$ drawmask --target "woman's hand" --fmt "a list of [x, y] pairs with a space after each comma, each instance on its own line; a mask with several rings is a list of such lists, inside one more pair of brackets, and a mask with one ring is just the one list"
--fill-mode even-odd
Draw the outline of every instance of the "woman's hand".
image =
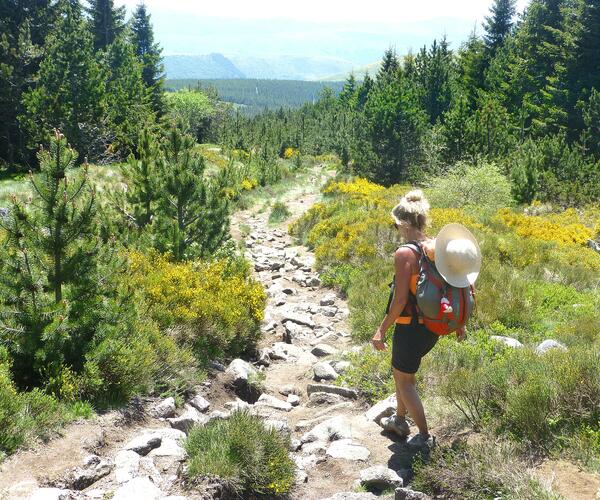
[[380, 330], [378, 329], [375, 333], [373, 337], [371, 342], [374, 348], [379, 351], [383, 351], [387, 349], [387, 347], [383, 339], [383, 336]]
[[465, 339], [466, 335], [466, 331], [464, 326], [463, 326], [456, 331], [457, 340], [460, 342], [461, 342]]

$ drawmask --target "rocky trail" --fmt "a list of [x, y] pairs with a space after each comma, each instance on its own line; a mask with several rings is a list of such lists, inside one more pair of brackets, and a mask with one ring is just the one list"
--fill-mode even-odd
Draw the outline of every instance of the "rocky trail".
[[226, 366], [214, 362], [207, 379], [179, 409], [172, 398], [158, 400], [150, 398], [133, 402], [126, 408], [69, 426], [61, 436], [38, 448], [19, 452], [0, 465], [0, 499], [66, 499], [163, 500], [220, 498], [218, 482], [189, 488], [183, 481], [186, 459], [182, 443], [190, 427], [228, 416], [233, 409], [245, 408], [263, 418], [266, 424], [291, 437], [291, 454], [297, 466], [297, 481], [291, 499], [424, 499], [429, 497], [404, 486], [410, 479], [410, 464], [417, 451], [382, 430], [377, 422], [394, 411], [396, 401], [391, 397], [370, 408], [360, 400], [355, 389], [336, 386], [334, 381], [348, 366], [342, 355], [353, 348], [350, 341], [347, 304], [343, 298], [322, 286], [314, 267], [314, 255], [304, 247], [297, 246], [287, 232], [287, 225], [319, 199], [318, 188], [330, 173], [316, 169], [309, 187], [291, 189], [281, 198], [292, 213], [292, 217], [280, 225], [269, 225], [269, 211], [254, 208], [236, 213], [232, 221], [232, 236], [245, 246], [247, 256], [268, 293], [268, 300], [263, 327], [264, 334], [255, 359], [234, 359]]

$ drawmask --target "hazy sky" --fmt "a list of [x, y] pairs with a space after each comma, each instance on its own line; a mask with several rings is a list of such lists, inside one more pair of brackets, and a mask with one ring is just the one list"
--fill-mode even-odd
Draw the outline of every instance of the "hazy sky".
[[[163, 47], [165, 54], [183, 53], [190, 54], [202, 54], [216, 52], [233, 55], [255, 56], [278, 55], [299, 55], [337, 57], [361, 64], [377, 60], [388, 45], [394, 45], [400, 53], [416, 49], [445, 33], [455, 46], [462, 42], [475, 27], [480, 30], [481, 23], [491, 4], [491, 0], [351, 0], [303, 0], [299, 1], [273, 0], [222, 0], [212, 1], [190, 0], [144, 0], [153, 18], [156, 37]], [[115, 0], [116, 4], [133, 8], [140, 0]], [[524, 8], [529, 0], [517, 0], [518, 11]]]

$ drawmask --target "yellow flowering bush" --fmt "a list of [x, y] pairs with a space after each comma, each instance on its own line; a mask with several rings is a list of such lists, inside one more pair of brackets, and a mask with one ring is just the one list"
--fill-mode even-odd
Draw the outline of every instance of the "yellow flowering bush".
[[381, 192], [385, 190], [383, 186], [373, 183], [363, 178], [357, 178], [350, 182], [332, 182], [325, 186], [325, 188], [321, 191], [325, 194], [340, 194], [347, 195], [353, 198], [366, 201], [371, 201], [374, 193]]
[[465, 213], [462, 209], [452, 208], [431, 208], [429, 212], [429, 223], [432, 234], [435, 234], [444, 226], [451, 223], [459, 223], [471, 229], [475, 228], [482, 229], [482, 225], [477, 223], [473, 218]]
[[284, 154], [283, 155], [285, 159], [291, 159], [300, 154], [299, 150], [295, 148], [289, 147], [284, 150]]
[[255, 179], [250, 179], [247, 178], [243, 179], [240, 185], [241, 190], [244, 191], [249, 191], [256, 187], [258, 183]]
[[147, 255], [134, 252], [129, 257], [132, 286], [142, 294], [149, 305], [151, 315], [161, 326], [179, 329], [182, 339], [191, 343], [197, 352], [215, 355], [224, 353], [236, 355], [251, 347], [259, 337], [266, 297], [263, 287], [249, 276], [246, 270], [237, 269], [226, 259], [205, 262], [201, 261], [177, 263], [169, 260], [167, 256], [154, 253]]
[[518, 214], [508, 209], [502, 209], [497, 213], [496, 220], [507, 226], [513, 228], [519, 236], [527, 238], [532, 238], [545, 241], [552, 241], [563, 244], [585, 245], [589, 239], [593, 237], [593, 230], [574, 220], [578, 220], [576, 213], [573, 209], [567, 210], [561, 214], [553, 214], [545, 216], [530, 216], [522, 214]]

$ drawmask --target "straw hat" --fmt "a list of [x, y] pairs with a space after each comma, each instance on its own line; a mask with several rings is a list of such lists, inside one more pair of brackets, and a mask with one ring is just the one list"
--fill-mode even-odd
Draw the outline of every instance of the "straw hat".
[[451, 285], [462, 288], [474, 284], [478, 276], [481, 266], [481, 251], [477, 241], [470, 231], [460, 224], [453, 223], [447, 225], [442, 228], [437, 236], [435, 243], [435, 264], [437, 269], [444, 279]]

